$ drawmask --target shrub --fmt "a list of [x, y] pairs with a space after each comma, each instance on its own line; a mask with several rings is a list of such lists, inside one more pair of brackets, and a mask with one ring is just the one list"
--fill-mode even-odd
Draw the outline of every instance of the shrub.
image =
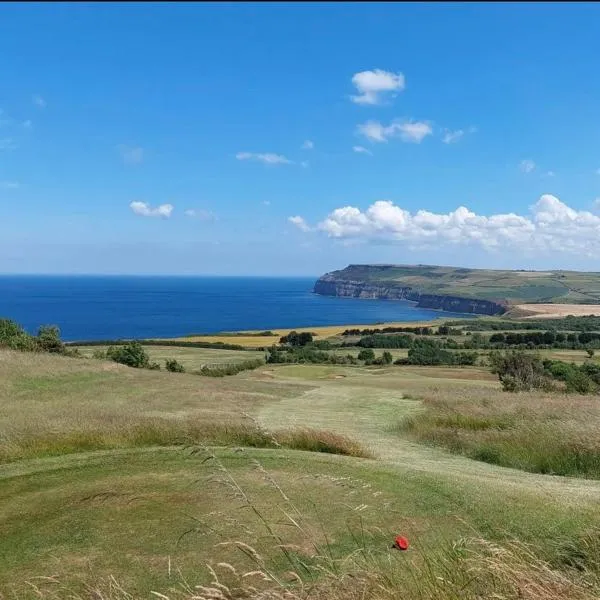
[[490, 362], [492, 366], [492, 372], [497, 373], [504, 390], [512, 392], [527, 391], [534, 389], [549, 389], [553, 386], [547, 375], [542, 361], [539, 356], [529, 354], [523, 351], [517, 350], [504, 353], [496, 352], [490, 352]]
[[64, 345], [60, 338], [60, 331], [58, 327], [54, 326], [41, 326], [39, 329], [36, 340], [38, 346], [41, 351], [53, 353], [61, 353], [64, 349]]
[[167, 371], [177, 373], [184, 373], [185, 371], [185, 367], [175, 359], [167, 359], [165, 364], [166, 368]]
[[373, 361], [375, 358], [375, 354], [372, 348], [367, 348], [360, 350], [360, 351], [358, 355], [358, 360], [369, 361]]
[[303, 332], [299, 333], [295, 331], [291, 331], [288, 335], [280, 338], [280, 344], [288, 344], [294, 347], [300, 347], [305, 346], [313, 341], [313, 334], [309, 332]]
[[392, 354], [388, 351], [384, 351], [381, 357], [382, 363], [382, 364], [387, 365], [388, 365], [392, 364], [393, 360], [393, 358]]
[[149, 368], [151, 367], [148, 353], [139, 342], [135, 341], [119, 347], [111, 346], [106, 350], [106, 356], [115, 362], [134, 368]]

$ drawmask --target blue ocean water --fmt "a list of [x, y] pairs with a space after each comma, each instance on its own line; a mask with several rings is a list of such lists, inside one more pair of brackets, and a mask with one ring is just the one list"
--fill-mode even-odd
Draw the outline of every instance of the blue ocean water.
[[70, 341], [100, 339], [167, 337], [226, 331], [351, 324], [372, 324], [385, 321], [408, 321], [465, 316], [417, 308], [410, 302], [353, 299], [322, 296], [311, 293], [316, 278], [187, 277], [93, 276], [0, 276], [0, 318], [10, 318], [20, 323], [33, 334], [41, 324], [54, 324], [60, 327], [63, 339]]

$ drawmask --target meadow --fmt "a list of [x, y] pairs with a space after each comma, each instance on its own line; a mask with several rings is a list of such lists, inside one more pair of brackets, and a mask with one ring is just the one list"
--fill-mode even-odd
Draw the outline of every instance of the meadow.
[[[507, 394], [487, 367], [324, 365], [266, 365], [225, 379], [131, 368], [108, 361], [0, 349], [0, 594], [6, 598], [174, 598], [371, 599], [404, 597], [443, 600], [463, 598], [597, 598], [600, 593], [600, 474], [592, 460], [567, 466], [568, 477], [552, 475], [574, 446], [592, 452], [600, 420], [597, 397], [559, 394]], [[153, 360], [175, 357], [190, 366], [226, 362], [254, 352], [149, 346]], [[405, 553], [390, 546], [398, 533], [411, 540]], [[534, 462], [545, 453], [559, 462], [541, 470]], [[496, 442], [496, 455], [479, 451]]]

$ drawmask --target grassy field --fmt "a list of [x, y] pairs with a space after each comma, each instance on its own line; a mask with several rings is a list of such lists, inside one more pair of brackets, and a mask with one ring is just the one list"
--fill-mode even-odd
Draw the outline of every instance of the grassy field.
[[[206, 365], [241, 363], [248, 360], [263, 357], [263, 353], [238, 350], [228, 350], [166, 346], [161, 346], [149, 345], [144, 347], [149, 354], [151, 362], [159, 362], [163, 368], [166, 359], [175, 359], [182, 364], [188, 370], [197, 370]], [[83, 346], [77, 347], [82, 354], [87, 357], [92, 357], [94, 352], [98, 350], [105, 351], [108, 346]]]
[[512, 304], [535, 303], [600, 304], [600, 273], [594, 272], [560, 271], [527, 271], [472, 269], [438, 266], [416, 265], [351, 265], [343, 269], [327, 275], [335, 279], [389, 286], [410, 287], [417, 289], [424, 293], [493, 300], [504, 300]]
[[[446, 402], [455, 415], [495, 409], [527, 417], [522, 434], [532, 421], [564, 425], [574, 435], [590, 440], [600, 416], [591, 398], [579, 398], [567, 407], [564, 397], [508, 396], [499, 391], [498, 380], [483, 368], [421, 367], [350, 367], [315, 365], [271, 365], [223, 379], [132, 369], [106, 361], [0, 351], [0, 593], [7, 598], [129, 598], [111, 583], [111, 577], [135, 598], [147, 598], [152, 590], [177, 598], [192, 598], [191, 586], [211, 583], [210, 565], [229, 588], [243, 587], [250, 598], [249, 587], [274, 589], [282, 599], [284, 589], [300, 577], [305, 587], [294, 586], [292, 598], [376, 599], [403, 596], [423, 599], [478, 598], [595, 598], [600, 588], [599, 541], [600, 515], [600, 480], [558, 477], [505, 468], [415, 441], [415, 433], [397, 425], [430, 416], [433, 402]], [[282, 443], [281, 432], [311, 432], [309, 440], [354, 440], [370, 458], [294, 450]], [[403, 554], [390, 548], [392, 538], [400, 532], [410, 538], [411, 550]], [[261, 437], [263, 448], [251, 447], [256, 437], [238, 435], [242, 427]], [[185, 349], [191, 362], [202, 359], [205, 349]], [[252, 574], [239, 580], [230, 569]], [[197, 598], [220, 597], [195, 590]], [[222, 597], [243, 597], [240, 591]]]
[[[209, 335], [192, 335], [181, 338], [172, 338], [176, 340], [189, 341], [218, 342], [236, 344], [249, 348], [267, 347], [278, 343], [280, 337], [287, 335], [292, 329], [278, 329], [273, 331], [274, 336], [264, 336], [256, 335], [259, 331], [253, 331], [239, 332], [235, 334], [224, 332], [220, 334]], [[418, 322], [391, 322], [372, 324], [347, 325], [331, 326], [323, 326], [299, 328], [293, 329], [298, 332], [313, 332], [315, 340], [321, 340], [338, 337], [347, 329], [375, 327], [406, 326], [431, 326], [435, 324], [435, 321], [422, 321]]]

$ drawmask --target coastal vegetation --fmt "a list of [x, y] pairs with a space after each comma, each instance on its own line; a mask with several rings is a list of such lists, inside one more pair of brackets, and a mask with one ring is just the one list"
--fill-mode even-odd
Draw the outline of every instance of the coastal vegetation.
[[[426, 600], [545, 598], [596, 598], [600, 592], [597, 496], [600, 491], [600, 459], [595, 432], [600, 424], [596, 338], [579, 338], [580, 333], [597, 331], [590, 323], [569, 329], [545, 320], [544, 328], [520, 330], [510, 319], [506, 329], [491, 328], [498, 319], [471, 319], [462, 321], [368, 327], [341, 326], [325, 337], [319, 328], [260, 337], [262, 350], [207, 347], [203, 341], [121, 341], [117, 344], [64, 345], [52, 328], [35, 343], [14, 344], [14, 338], [27, 334], [15, 324], [4, 324], [0, 360], [0, 594], [13, 598], [132, 600], [156, 594], [165, 598], [392, 599], [399, 594]], [[511, 345], [494, 334], [542, 334]], [[399, 532], [411, 541], [406, 554], [391, 547]]]

